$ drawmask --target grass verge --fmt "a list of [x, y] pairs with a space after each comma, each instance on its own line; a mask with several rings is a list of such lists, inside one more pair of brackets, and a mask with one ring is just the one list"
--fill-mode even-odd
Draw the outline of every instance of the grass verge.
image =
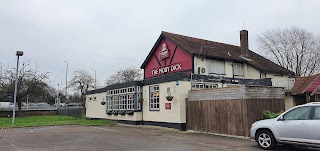
[[79, 119], [74, 117], [66, 116], [36, 116], [32, 117], [27, 117], [19, 118], [15, 118], [15, 124], [13, 127], [12, 122], [12, 118], [0, 118], [0, 128], [4, 128], [23, 127], [29, 127], [46, 126], [65, 125], [88, 125], [92, 126], [107, 125], [111, 125], [114, 123], [113, 122], [105, 120], [91, 120], [83, 119], [85, 118]]

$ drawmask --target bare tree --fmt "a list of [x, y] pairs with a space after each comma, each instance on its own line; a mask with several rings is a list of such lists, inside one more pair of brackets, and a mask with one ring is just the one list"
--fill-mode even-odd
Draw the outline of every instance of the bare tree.
[[[47, 72], [43, 73], [39, 72], [39, 68], [38, 65], [32, 66], [29, 60], [25, 61], [23, 61], [20, 68], [19, 69], [18, 85], [17, 98], [17, 102], [19, 110], [19, 114], [21, 118], [22, 116], [22, 112], [21, 107], [22, 109], [21, 101], [25, 99], [27, 98], [25, 97], [33, 98], [48, 97], [49, 93], [49, 87], [47, 84], [47, 80], [49, 80], [49, 73]], [[14, 84], [16, 79], [15, 75], [16, 71], [14, 67], [14, 65], [8, 65], [4, 70], [3, 74], [3, 78], [0, 83], [0, 91], [1, 89], [3, 95], [3, 99], [11, 101], [13, 101], [14, 89]]]
[[109, 77], [106, 81], [105, 83], [106, 85], [110, 85], [119, 83], [123, 83], [131, 81], [141, 80], [143, 75], [141, 72], [141, 69], [134, 67], [128, 67], [124, 69], [121, 69], [114, 74], [110, 76]]
[[276, 29], [268, 30], [257, 37], [257, 41], [259, 46], [262, 50], [266, 56], [266, 57], [275, 62], [281, 66], [294, 72], [299, 76], [305, 76], [312, 75], [318, 71], [320, 66], [319, 62], [320, 60], [320, 36], [315, 36], [311, 33], [302, 28], [293, 27], [289, 29]]
[[84, 105], [85, 95], [89, 88], [93, 88], [94, 83], [94, 79], [93, 78], [87, 71], [83, 70], [79, 70], [75, 71], [73, 76], [69, 84], [69, 87], [71, 87], [75, 90], [79, 92], [80, 92], [81, 100], [82, 105]]

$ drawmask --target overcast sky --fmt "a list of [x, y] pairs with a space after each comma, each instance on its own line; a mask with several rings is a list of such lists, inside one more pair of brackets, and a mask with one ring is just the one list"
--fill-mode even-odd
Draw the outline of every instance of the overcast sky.
[[225, 0], [218, 1], [214, 0], [160, 0], [156, 1], [146, 0], [53, 0], [0, 0], [0, 60], [3, 64], [14, 63], [16, 59], [15, 52], [19, 50], [25, 51], [22, 60], [26, 59], [38, 64], [42, 72], [50, 72], [51, 85], [55, 87], [62, 81], [65, 87], [66, 60], [69, 64], [68, 77], [69, 80], [75, 70], [84, 69], [94, 75], [94, 68], [97, 72], [97, 79], [101, 86], [107, 77], [121, 68], [132, 66], [140, 67], [162, 31], [166, 31], [179, 34], [221, 42], [235, 45], [239, 45], [239, 32], [243, 27], [249, 31], [249, 46], [251, 50], [259, 52], [255, 40], [258, 35], [269, 29], [280, 28], [289, 28], [293, 26], [303, 28], [315, 34], [320, 34], [320, 1], [314, 0]]

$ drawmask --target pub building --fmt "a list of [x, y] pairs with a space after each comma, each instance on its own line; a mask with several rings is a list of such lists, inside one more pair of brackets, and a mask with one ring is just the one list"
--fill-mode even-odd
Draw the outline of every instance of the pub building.
[[160, 36], [147, 56], [141, 67], [144, 71], [144, 79], [141, 81], [135, 81], [107, 86], [103, 88], [87, 92], [86, 99], [86, 117], [93, 119], [97, 118], [102, 119], [108, 119], [122, 123], [133, 124], [152, 125], [173, 128], [181, 130], [186, 130], [186, 102], [189, 90], [212, 89], [235, 86], [248, 85], [273, 86], [274, 81], [285, 81], [294, 73], [249, 50], [248, 45], [248, 31], [242, 30], [240, 33], [240, 46], [231, 45], [202, 39], [185, 36], [166, 32], [162, 32]]

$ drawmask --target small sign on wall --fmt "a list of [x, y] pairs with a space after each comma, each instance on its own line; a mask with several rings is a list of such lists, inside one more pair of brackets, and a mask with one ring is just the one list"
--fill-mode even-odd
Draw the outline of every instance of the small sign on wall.
[[171, 110], [171, 103], [165, 103], [165, 109], [170, 110]]

